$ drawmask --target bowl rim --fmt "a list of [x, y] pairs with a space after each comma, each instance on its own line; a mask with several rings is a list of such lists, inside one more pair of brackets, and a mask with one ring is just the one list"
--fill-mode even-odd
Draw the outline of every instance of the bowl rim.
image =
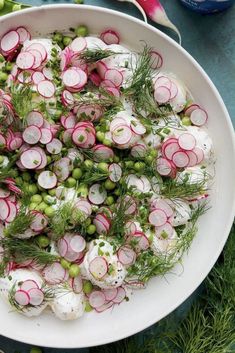
[[[25, 9], [5, 15], [0, 18], [0, 23], [9, 19], [16, 17], [25, 13], [34, 13], [42, 10], [65, 9], [63, 10], [72, 9], [78, 11], [81, 7], [83, 10], [101, 12], [107, 15], [111, 14], [117, 17], [121, 17], [137, 24], [143, 26], [152, 31], [182, 52], [182, 53], [196, 68], [209, 85], [215, 96], [222, 110], [227, 123], [233, 148], [231, 152], [235, 157], [235, 138], [234, 129], [226, 106], [215, 85], [201, 66], [193, 57], [190, 53], [169, 36], [161, 31], [157, 28], [133, 16], [123, 13], [119, 11], [100, 6], [88, 5], [66, 4], [48, 4], [50, 5], [33, 6], [35, 7]], [[81, 345], [77, 346], [70, 342], [70, 345], [57, 346], [47, 345], [47, 347], [58, 348], [84, 348], [112, 343], [138, 333], [142, 331], [161, 320], [172, 312], [186, 300], [201, 284], [212, 269], [224, 247], [227, 240], [234, 220], [235, 212], [235, 196], [230, 209], [231, 210], [226, 223], [224, 234], [221, 238], [220, 242], [217, 247], [217, 251], [212, 253], [205, 269], [200, 275], [192, 286], [183, 293], [179, 299], [169, 305], [168, 310], [156, 321], [153, 319], [149, 319], [148, 323], [141, 325], [140, 323], [135, 326], [135, 328], [130, 327], [129, 331], [125, 334], [116, 334], [116, 337], [109, 338], [107, 337], [98, 339], [89, 346]], [[11, 339], [16, 339], [20, 342], [31, 344], [36, 344], [41, 345], [42, 343], [39, 337], [38, 342], [32, 342], [29, 337], [27, 341], [19, 336], [14, 337], [15, 332], [12, 334], [6, 335], [4, 332], [4, 336]]]

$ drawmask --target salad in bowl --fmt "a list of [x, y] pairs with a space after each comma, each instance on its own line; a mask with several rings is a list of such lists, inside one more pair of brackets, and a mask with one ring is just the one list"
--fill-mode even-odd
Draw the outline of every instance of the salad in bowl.
[[90, 35], [86, 25], [71, 29], [66, 33], [55, 32], [50, 36], [33, 38], [26, 27], [20, 26], [7, 32], [0, 38], [0, 270], [0, 293], [13, 310], [29, 317], [40, 315], [44, 310], [49, 310], [62, 320], [74, 320], [91, 311], [103, 312], [129, 300], [135, 290], [144, 289], [151, 277], [162, 276], [171, 271], [188, 249], [197, 232], [197, 221], [208, 209], [209, 190], [213, 172], [213, 144], [207, 129], [208, 113], [194, 99], [192, 94], [175, 74], [161, 69], [164, 59], [156, 48], [149, 47], [143, 43], [141, 52], [135, 52], [120, 44], [120, 35], [113, 29], [108, 29], [97, 35]]

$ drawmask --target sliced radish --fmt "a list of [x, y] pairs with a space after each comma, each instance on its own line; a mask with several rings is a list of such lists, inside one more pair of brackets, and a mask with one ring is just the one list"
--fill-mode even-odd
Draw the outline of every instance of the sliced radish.
[[30, 226], [31, 229], [35, 232], [39, 232], [41, 231], [47, 226], [48, 222], [46, 218], [41, 212], [37, 211], [32, 211], [32, 213], [34, 216], [34, 218]]
[[41, 128], [40, 130], [41, 132], [40, 143], [44, 144], [48, 144], [52, 141], [53, 137], [53, 135], [50, 129], [46, 128]]
[[71, 278], [71, 286], [73, 290], [76, 294], [78, 294], [82, 292], [83, 286], [82, 277], [80, 276], [78, 276], [74, 278]]
[[[39, 287], [36, 281], [32, 280], [27, 280], [23, 282], [20, 288], [21, 289], [25, 291], [27, 291], [34, 288], [34, 289], [36, 288], [38, 289]], [[31, 262], [31, 259], [29, 264], [31, 264], [32, 260]]]
[[191, 113], [195, 110], [201, 107], [197, 104], [192, 104], [188, 106], [185, 110], [185, 115], [189, 117], [190, 117]]
[[105, 73], [105, 77], [104, 75], [105, 80], [109, 80], [114, 83], [115, 86], [118, 87], [122, 85], [123, 81], [123, 76], [121, 72], [116, 69], [108, 69]]
[[104, 80], [105, 74], [108, 69], [107, 65], [103, 62], [102, 61], [98, 61], [96, 66], [97, 68], [97, 70], [102, 80]]
[[63, 257], [65, 256], [68, 250], [68, 243], [66, 239], [62, 238], [58, 240], [57, 245], [58, 250], [60, 255]]
[[40, 128], [43, 126], [44, 120], [41, 112], [35, 111], [33, 111], [29, 113], [26, 120], [27, 120], [27, 124], [28, 126], [33, 125], [34, 125]]
[[109, 289], [104, 289], [103, 292], [106, 301], [111, 301], [116, 297], [118, 293], [118, 289], [116, 288], [111, 288]]
[[97, 313], [101, 313], [107, 310], [112, 307], [113, 307], [113, 302], [111, 301], [109, 302], [107, 302], [101, 306], [95, 309]]
[[40, 82], [46, 79], [45, 78], [45, 77], [42, 72], [37, 71], [32, 74], [32, 79], [35, 85], [36, 85]]
[[80, 235], [77, 235], [73, 236], [70, 242], [70, 246], [73, 251], [78, 252], [82, 252], [86, 247], [86, 243], [85, 239], [81, 236]]
[[42, 43], [31, 43], [33, 44], [29, 44], [25, 50], [26, 51], [34, 50], [34, 49], [39, 51], [41, 53], [43, 61], [45, 61], [47, 57], [47, 51], [45, 47]]
[[108, 45], [115, 44], [119, 44], [120, 40], [120, 38], [117, 32], [111, 29], [109, 29], [101, 33], [100, 37], [103, 41], [105, 43]]
[[170, 100], [171, 96], [171, 92], [170, 89], [165, 86], [160, 86], [156, 88], [155, 87], [154, 96], [154, 97], [157, 103], [161, 104], [165, 104], [166, 103]]
[[22, 290], [17, 290], [14, 296], [15, 300], [19, 305], [23, 306], [27, 306], [30, 302], [30, 297], [28, 293], [26, 291]]
[[109, 167], [109, 174], [110, 172], [109, 176], [110, 180], [114, 182], [118, 182], [121, 178], [122, 174], [122, 168], [118, 165], [120, 164], [114, 163], [112, 163]]
[[42, 70], [42, 72], [46, 79], [51, 80], [53, 80], [53, 73], [51, 69], [46, 67], [45, 66]]
[[57, 177], [59, 181], [63, 181], [67, 179], [69, 177], [70, 171], [70, 162], [71, 162], [68, 158], [64, 157], [54, 163], [54, 171], [57, 176]]
[[193, 167], [193, 166], [197, 165], [198, 161], [198, 158], [195, 152], [193, 151], [186, 151], [187, 155], [189, 158], [189, 162], [187, 166], [189, 167]]
[[107, 192], [101, 185], [97, 183], [98, 184], [94, 184], [90, 187], [88, 197], [91, 202], [96, 205], [99, 205], [103, 203], [107, 196]]
[[[71, 69], [67, 69], [63, 74], [63, 77], [62, 77], [64, 85], [67, 87], [74, 87], [80, 84], [81, 80], [80, 72], [76, 69], [70, 68]], [[80, 71], [82, 71], [81, 69]]]
[[20, 83], [24, 84], [28, 84], [32, 82], [32, 75], [33, 71], [31, 70], [23, 70], [25, 71], [22, 71], [18, 74], [17, 78]]
[[142, 135], [146, 133], [146, 129], [145, 126], [138, 121], [136, 120], [132, 120], [131, 123], [131, 127], [132, 131], [138, 135]]
[[127, 126], [124, 125], [117, 127], [113, 130], [112, 134], [112, 138], [115, 143], [118, 144], [123, 145], [129, 142], [130, 142], [132, 136], [132, 132], [130, 128]]
[[134, 250], [131, 247], [127, 246], [121, 246], [123, 247], [119, 248], [118, 253], [117, 253], [119, 261], [124, 265], [128, 266], [134, 263], [136, 258], [136, 254]]
[[154, 69], [160, 69], [162, 67], [163, 63], [163, 59], [162, 57], [157, 51], [153, 50], [151, 52], [150, 50], [151, 62], [151, 67]]
[[140, 252], [149, 248], [150, 244], [148, 239], [144, 233], [140, 231], [138, 231], [129, 239], [132, 240], [134, 235], [136, 242], [135, 246], [135, 250], [138, 252]]
[[143, 158], [146, 154], [147, 149], [146, 145], [138, 143], [139, 144], [134, 145], [131, 149], [131, 155], [135, 158]]
[[[5, 221], [9, 223], [12, 222], [15, 218], [17, 214], [17, 208], [15, 202], [14, 202], [7, 200], [7, 201], [9, 208], [9, 214]], [[15, 186], [13, 185], [12, 185], [13, 187]]]
[[126, 196], [125, 197], [124, 202], [125, 210], [125, 214], [134, 214], [137, 208], [136, 202], [135, 202], [134, 198], [128, 195]]
[[202, 126], [207, 122], [208, 116], [206, 111], [200, 108], [194, 109], [190, 116], [190, 119], [192, 123], [196, 126]]
[[37, 86], [38, 93], [45, 98], [50, 98], [54, 96], [56, 90], [54, 85], [51, 81], [47, 80], [43, 80], [39, 82]]
[[137, 230], [137, 228], [136, 223], [132, 221], [128, 221], [125, 226], [125, 228], [126, 234], [131, 235], [129, 234], [134, 234]]
[[172, 216], [174, 212], [173, 211], [172, 207], [171, 207], [168, 202], [163, 199], [155, 199], [157, 200], [153, 200], [151, 204], [151, 210], [158, 209], [159, 209], [163, 210], [166, 214], [168, 218]]
[[166, 239], [171, 238], [174, 232], [174, 228], [172, 226], [169, 222], [166, 222], [165, 224], [161, 226], [155, 227], [155, 234], [158, 238], [162, 239]]
[[173, 143], [168, 143], [165, 148], [164, 150], [164, 154], [167, 159], [172, 160], [173, 154], [178, 151], [180, 150], [180, 148], [178, 142], [171, 142]]
[[97, 279], [101, 279], [107, 274], [108, 270], [108, 264], [105, 258], [100, 256], [96, 256], [90, 263], [89, 266], [89, 270], [93, 277]]
[[38, 177], [38, 182], [39, 186], [40, 186], [45, 189], [51, 189], [55, 187], [57, 183], [57, 178], [55, 174], [51, 171], [44, 171], [40, 173]]
[[167, 221], [167, 216], [165, 212], [163, 210], [159, 209], [156, 209], [150, 213], [149, 216], [149, 220], [150, 224], [151, 224], [157, 227], [163, 226]]
[[182, 151], [177, 151], [179, 152], [175, 152], [172, 157], [172, 160], [176, 167], [181, 168], [182, 168], [186, 167], [189, 163], [189, 158], [186, 152]]
[[34, 306], [36, 306], [41, 305], [44, 299], [44, 295], [41, 289], [37, 288], [33, 288], [29, 290], [28, 289], [28, 294], [30, 298], [30, 304]]
[[12, 30], [7, 33], [1, 38], [0, 45], [1, 49], [5, 52], [10, 52], [16, 49], [20, 43], [20, 37], [16, 30]]
[[113, 299], [113, 303], [118, 304], [119, 304], [124, 300], [126, 296], [126, 292], [124, 288], [120, 287], [118, 287], [118, 292], [115, 298]]
[[108, 161], [114, 157], [114, 153], [112, 149], [104, 145], [99, 144], [101, 145], [96, 145], [93, 150], [94, 152], [94, 159], [96, 162], [103, 161]]
[[156, 78], [155, 77], [154, 84], [155, 89], [162, 86], [167, 87], [170, 91], [172, 84], [172, 82], [168, 77], [164, 76], [160, 76]]
[[21, 162], [24, 168], [29, 169], [35, 169], [40, 166], [40, 165], [42, 161], [42, 157], [40, 153], [36, 150], [32, 148], [30, 149], [28, 149], [21, 154], [20, 159]]
[[18, 27], [16, 30], [19, 35], [19, 40], [21, 45], [22, 44], [27, 40], [29, 40], [31, 36], [30, 35], [30, 34], [25, 27]]
[[4, 199], [0, 199], [0, 220], [5, 221], [9, 215], [10, 212], [10, 208], [6, 200]]
[[43, 60], [40, 51], [39, 51], [35, 49], [30, 49], [32, 50], [28, 50], [27, 52], [32, 54], [34, 56], [35, 60], [34, 64], [32, 68], [33, 70], [34, 68], [34, 70], [39, 68], [41, 65]]
[[62, 92], [62, 96], [61, 99], [64, 106], [73, 105], [75, 101], [74, 97], [71, 92], [67, 91], [69, 90], [65, 90]]
[[66, 271], [61, 265], [59, 262], [55, 262], [54, 264], [48, 265], [43, 269], [42, 274], [48, 284], [50, 284], [54, 285], [63, 282], [66, 275]]
[[87, 42], [85, 38], [81, 37], [77, 37], [79, 38], [75, 38], [70, 45], [70, 47], [74, 52], [79, 53], [83, 51], [87, 46]]
[[46, 145], [46, 148], [49, 153], [54, 154], [59, 154], [61, 151], [63, 146], [60, 140], [56, 138], [53, 138], [51, 142]]
[[0, 188], [0, 199], [4, 198], [8, 198], [6, 197], [10, 196], [10, 192], [11, 191], [7, 190]]
[[90, 305], [94, 308], [97, 308], [105, 304], [105, 302], [106, 302], [104, 293], [103, 293], [100, 291], [93, 291], [89, 296], [89, 301]]
[[162, 157], [158, 158], [157, 163], [157, 171], [160, 175], [165, 176], [169, 176], [172, 171], [172, 167], [170, 162], [165, 158], [160, 158]]
[[33, 54], [29, 52], [22, 52], [17, 55], [16, 63], [17, 65], [20, 69], [25, 70], [33, 68], [33, 67], [35, 63], [35, 58]]
[[196, 140], [194, 136], [192, 134], [188, 133], [184, 133], [180, 135], [178, 139], [178, 143], [181, 148], [188, 151], [193, 150], [193, 149], [196, 145]]
[[29, 144], [34, 144], [38, 143], [41, 137], [41, 131], [39, 127], [35, 125], [29, 125], [24, 131], [22, 136], [25, 142]]
[[199, 147], [195, 147], [192, 152], [194, 152], [196, 154], [197, 158], [197, 164], [199, 164], [203, 161], [204, 157], [204, 153], [202, 149]]
[[77, 120], [76, 122], [76, 118], [73, 114], [69, 114], [71, 115], [67, 116], [64, 122], [64, 127], [67, 129], [74, 128], [76, 124]]

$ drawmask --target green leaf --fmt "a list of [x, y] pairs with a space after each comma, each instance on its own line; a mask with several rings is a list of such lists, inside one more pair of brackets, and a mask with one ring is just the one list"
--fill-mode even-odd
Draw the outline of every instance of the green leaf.
[[21, 5], [21, 9], [29, 8], [32, 6], [30, 5], [29, 5], [18, 2], [10, 0], [6, 0], [4, 1], [4, 5], [3, 7], [0, 11], [0, 16], [6, 15], [7, 14], [13, 12], [13, 7], [16, 5]]

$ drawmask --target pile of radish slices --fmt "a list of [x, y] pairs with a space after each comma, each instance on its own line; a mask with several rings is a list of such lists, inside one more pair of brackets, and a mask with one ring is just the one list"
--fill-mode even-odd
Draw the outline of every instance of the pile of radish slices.
[[[155, 105], [159, 112], [166, 112], [164, 116], [136, 109], [133, 90], [129, 90], [136, 70], [140, 73], [140, 56], [145, 54], [135, 53], [120, 44], [120, 35], [113, 29], [106, 30], [98, 36], [76, 36], [73, 31], [69, 37], [58, 34], [51, 38], [33, 38], [25, 27], [21, 26], [2, 35], [0, 39], [0, 69], [9, 76], [0, 86], [0, 261], [6, 268], [0, 279], [0, 291], [13, 308], [27, 316], [38, 316], [48, 306], [58, 318], [64, 320], [73, 320], [92, 310], [100, 313], [117, 305], [128, 299], [134, 289], [145, 288], [145, 280], [140, 276], [147, 271], [145, 267], [158, 261], [169, 270], [169, 263], [173, 266], [182, 254], [176, 250], [184, 231], [189, 228], [193, 209], [208, 195], [201, 185], [212, 155], [212, 141], [207, 131], [208, 113], [194, 101], [182, 82], [164, 68], [164, 60], [157, 50], [150, 49], [148, 63], [151, 74], [151, 104]], [[174, 197], [174, 184], [177, 180], [188, 189], [200, 179], [200, 188], [191, 195]], [[8, 239], [18, 242], [18, 249], [12, 246]], [[20, 248], [30, 247], [22, 255]], [[164, 194], [168, 186], [168, 197]], [[27, 191], [28, 199], [23, 198]]]

